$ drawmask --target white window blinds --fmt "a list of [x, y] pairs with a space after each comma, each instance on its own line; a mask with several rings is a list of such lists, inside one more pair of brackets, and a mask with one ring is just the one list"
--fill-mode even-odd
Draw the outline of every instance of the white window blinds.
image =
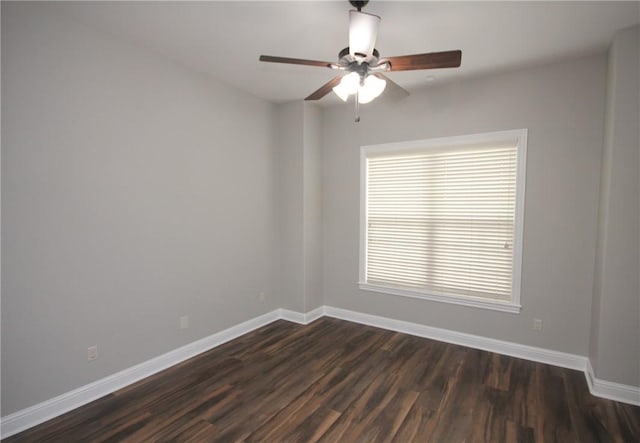
[[466, 147], [455, 146], [388, 152], [374, 152], [366, 154], [365, 179], [365, 283], [390, 287], [412, 289], [432, 294], [487, 299], [499, 302], [511, 302], [514, 284], [514, 253], [517, 186], [518, 142]]

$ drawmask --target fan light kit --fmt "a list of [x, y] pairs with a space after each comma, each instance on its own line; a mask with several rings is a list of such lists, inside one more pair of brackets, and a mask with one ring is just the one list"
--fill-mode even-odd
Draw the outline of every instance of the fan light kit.
[[359, 104], [369, 103], [383, 92], [388, 84], [408, 95], [407, 91], [383, 74], [383, 72], [448, 68], [460, 67], [462, 54], [460, 50], [381, 58], [375, 46], [377, 34], [381, 19], [379, 16], [362, 12], [362, 8], [367, 4], [368, 0], [360, 1], [350, 0], [351, 5], [358, 9], [349, 11], [349, 46], [338, 53], [338, 63], [261, 55], [259, 60], [265, 62], [284, 63], [320, 67], [324, 67], [344, 72], [322, 86], [304, 100], [319, 100], [332, 90], [345, 102], [353, 95], [356, 109], [355, 122], [359, 121]]
[[355, 72], [351, 72], [343, 77], [338, 85], [332, 88], [336, 95], [344, 101], [347, 102], [349, 95], [356, 95], [359, 103], [369, 103], [383, 92], [386, 86], [386, 80], [370, 75], [362, 80], [359, 74]]

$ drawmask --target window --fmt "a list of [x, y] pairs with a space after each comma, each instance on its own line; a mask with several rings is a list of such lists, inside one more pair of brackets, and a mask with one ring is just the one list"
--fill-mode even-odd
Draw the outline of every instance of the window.
[[511, 312], [520, 312], [520, 278], [527, 130], [519, 130], [361, 147], [361, 200], [360, 289], [375, 291]]

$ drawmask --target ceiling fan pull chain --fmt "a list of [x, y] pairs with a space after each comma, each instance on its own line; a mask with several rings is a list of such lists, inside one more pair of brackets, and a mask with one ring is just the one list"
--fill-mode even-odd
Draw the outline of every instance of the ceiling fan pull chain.
[[356, 90], [355, 97], [355, 121], [356, 123], [360, 122], [359, 107], [359, 92], [360, 91]]

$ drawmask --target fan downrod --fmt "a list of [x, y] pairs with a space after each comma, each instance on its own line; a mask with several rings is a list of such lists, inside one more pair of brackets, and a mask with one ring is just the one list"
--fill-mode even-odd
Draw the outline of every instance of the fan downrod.
[[368, 4], [369, 0], [349, 0], [350, 4], [354, 7], [357, 8], [358, 12], [361, 12], [361, 9]]

